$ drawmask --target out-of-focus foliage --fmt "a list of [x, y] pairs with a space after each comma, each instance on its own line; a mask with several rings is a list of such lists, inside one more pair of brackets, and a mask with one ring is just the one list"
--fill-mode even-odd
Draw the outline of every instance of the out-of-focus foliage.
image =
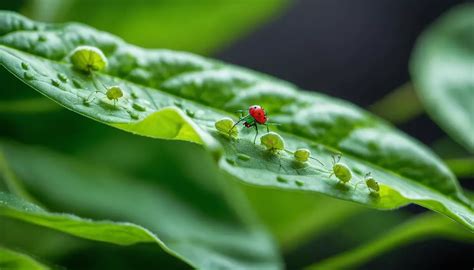
[[50, 268], [45, 265], [26, 255], [16, 251], [10, 250], [6, 248], [0, 246], [0, 269], [7, 270], [46, 270]]
[[468, 231], [444, 217], [429, 213], [412, 219], [402, 224], [380, 234], [379, 236], [368, 242], [355, 248], [326, 259], [311, 266], [307, 269], [351, 269], [360, 265], [374, 257], [390, 250], [410, 243], [438, 237], [474, 243], [474, 234]]
[[428, 113], [451, 137], [471, 152], [474, 152], [474, 19], [474, 4], [465, 4], [457, 7], [447, 13], [426, 30], [418, 41], [411, 60], [411, 71], [416, 90]]
[[216, 50], [242, 36], [258, 25], [260, 25], [274, 16], [288, 4], [288, 0], [241, 0], [237, 1], [217, 0], [112, 0], [30, 0], [24, 8], [23, 13], [34, 19], [53, 22], [78, 21], [115, 34], [132, 43], [151, 48], [163, 48], [189, 51], [203, 54], [207, 54]]
[[[9, 181], [20, 181], [34, 197], [50, 208], [61, 212], [74, 213], [93, 218], [128, 222], [94, 221], [67, 214], [51, 213], [6, 193], [0, 193], [0, 215], [18, 219], [88, 239], [107, 242], [119, 245], [130, 245], [140, 243], [155, 243], [170, 254], [197, 268], [258, 269], [272, 269], [279, 268], [281, 263], [272, 242], [268, 237], [245, 212], [245, 201], [239, 199], [238, 192], [222, 185], [218, 182], [213, 185], [204, 186], [181, 179], [170, 179], [166, 182], [150, 182], [127, 177], [104, 168], [82, 163], [38, 148], [31, 148], [3, 142], [0, 146], [4, 157], [0, 171], [8, 182], [9, 175], [15, 175], [15, 179]], [[180, 181], [179, 185], [175, 185], [172, 181]], [[221, 195], [228, 194], [227, 198]]]
[[[322, 95], [306, 93], [289, 84], [267, 76], [193, 55], [164, 50], [144, 50], [130, 45], [111, 35], [77, 24], [52, 25], [34, 22], [13, 13], [2, 13], [0, 31], [3, 35], [0, 39], [0, 60], [2, 65], [30, 86], [69, 109], [96, 120], [136, 134], [157, 138], [184, 140], [202, 144], [218, 159], [224, 152], [219, 164], [224, 171], [247, 183], [284, 189], [316, 192], [382, 209], [392, 209], [413, 202], [445, 214], [472, 229], [474, 225], [471, 202], [464, 197], [456, 180], [446, 167], [425, 147], [364, 111], [348, 103]], [[313, 160], [305, 164], [295, 163], [292, 155], [283, 152], [275, 154], [253, 144], [253, 134], [245, 131], [236, 142], [215, 132], [214, 122], [235, 110], [258, 102], [270, 111], [274, 120], [281, 123], [280, 132], [288, 149], [307, 148], [327, 165], [323, 167]], [[99, 47], [109, 59], [110, 64], [106, 72], [87, 75], [74, 69], [68, 61], [67, 55], [77, 46], [83, 44]], [[344, 161], [355, 173], [349, 185], [339, 184], [325, 171], [335, 151], [345, 153]], [[371, 172], [381, 184], [380, 195], [372, 197], [364, 186], [354, 187], [355, 183], [362, 180], [367, 172]], [[97, 95], [110, 85], [119, 85], [126, 95], [116, 103], [99, 96], [90, 100], [91, 95]]]

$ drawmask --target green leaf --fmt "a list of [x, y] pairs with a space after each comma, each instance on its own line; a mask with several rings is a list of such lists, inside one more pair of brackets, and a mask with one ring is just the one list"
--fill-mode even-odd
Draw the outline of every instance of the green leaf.
[[[220, 0], [178, 0], [131, 1], [125, 0], [71, 0], [67, 1], [57, 0], [50, 0], [46, 3], [42, 1], [34, 1], [24, 9], [26, 14], [35, 19], [53, 22], [76, 21], [85, 23], [120, 36], [132, 43], [147, 47], [162, 47], [208, 54], [228, 44], [246, 34], [259, 25], [269, 20], [283, 10], [290, 2], [286, 0], [241, 0], [232, 2]], [[120, 20], [116, 19], [119, 14]]]
[[[57, 25], [34, 22], [16, 14], [3, 12], [0, 16], [0, 62], [9, 71], [36, 90], [67, 108], [92, 119], [132, 133], [155, 138], [184, 140], [204, 145], [218, 159], [220, 168], [238, 179], [251, 184], [284, 189], [317, 192], [381, 209], [391, 209], [414, 203], [444, 214], [474, 230], [474, 216], [471, 203], [463, 194], [456, 179], [446, 166], [427, 148], [374, 116], [346, 102], [319, 94], [301, 91], [290, 84], [258, 73], [189, 54], [164, 50], [146, 50], [127, 44], [115, 37], [82, 25], [74, 24]], [[291, 151], [305, 147], [326, 164], [324, 168], [312, 159], [305, 167], [293, 161], [293, 155], [286, 152], [275, 153], [253, 143], [255, 131], [243, 128], [236, 142], [218, 133], [214, 126], [215, 121], [230, 116], [237, 109], [244, 109], [250, 104], [259, 104], [266, 108], [271, 120], [282, 125], [275, 127], [285, 141], [286, 150]], [[67, 55], [80, 44], [100, 47], [110, 62], [106, 72], [96, 72], [90, 75], [76, 71], [68, 61]], [[352, 170], [353, 179], [347, 185], [339, 184], [324, 171], [331, 163], [331, 156], [338, 151], [344, 155], [343, 160]], [[381, 185], [380, 196], [371, 196], [364, 185], [355, 186], [369, 171]], [[126, 95], [115, 104], [104, 97], [105, 87], [119, 85]], [[136, 110], [133, 103], [138, 103], [146, 109]], [[39, 36], [43, 36], [40, 43], [36, 42]], [[67, 79], [59, 82], [59, 76]], [[91, 102], [90, 95], [97, 97]]]
[[411, 73], [417, 92], [429, 115], [455, 140], [471, 152], [474, 152], [474, 50], [474, 4], [466, 4], [457, 7], [445, 14], [424, 32], [418, 40], [411, 61]]
[[354, 269], [373, 258], [384, 253], [401, 246], [420, 241], [438, 237], [474, 243], [474, 235], [468, 231], [442, 216], [431, 214], [423, 214], [404, 223], [386, 232], [372, 240], [360, 246], [314, 264], [306, 269]]
[[[281, 263], [274, 246], [266, 233], [249, 217], [243, 211], [244, 201], [240, 201], [234, 190], [229, 198], [222, 198], [223, 187], [215, 186], [207, 188], [195, 186], [186, 179], [179, 179], [181, 190], [175, 190], [166, 184], [128, 178], [117, 172], [80, 163], [42, 149], [31, 148], [2, 142], [0, 146], [11, 170], [36, 198], [42, 198], [42, 203], [55, 211], [51, 212], [6, 193], [0, 193], [0, 215], [21, 220], [53, 229], [87, 239], [121, 245], [131, 245], [139, 243], [155, 243], [165, 251], [195, 268], [264, 269], [281, 268]], [[74, 213], [94, 219], [81, 218], [71, 214], [60, 214], [54, 212]], [[191, 189], [191, 194], [186, 193], [185, 189]]]
[[0, 269], [5, 270], [46, 270], [51, 269], [27, 255], [0, 246]]

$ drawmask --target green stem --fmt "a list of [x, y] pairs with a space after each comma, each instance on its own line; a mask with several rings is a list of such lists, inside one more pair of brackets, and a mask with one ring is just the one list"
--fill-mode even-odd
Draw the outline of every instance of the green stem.
[[428, 213], [412, 219], [379, 236], [373, 240], [354, 249], [339, 254], [314, 264], [310, 265], [307, 269], [315, 270], [316, 269], [353, 269], [360, 265], [381, 254], [389, 251], [399, 246], [418, 241], [429, 239], [437, 236], [454, 239], [460, 241], [465, 241], [474, 242], [474, 234], [464, 230], [456, 224], [448, 219], [440, 215], [432, 213]]
[[42, 97], [40, 98], [33, 98], [18, 100], [14, 100], [0, 101], [0, 113], [8, 113], [25, 114], [42, 113], [56, 111], [62, 108], [52, 101], [46, 98]]
[[423, 113], [423, 107], [416, 94], [412, 84], [409, 82], [407, 82], [384, 97], [370, 106], [369, 110], [383, 118], [393, 123], [398, 124], [403, 123]]

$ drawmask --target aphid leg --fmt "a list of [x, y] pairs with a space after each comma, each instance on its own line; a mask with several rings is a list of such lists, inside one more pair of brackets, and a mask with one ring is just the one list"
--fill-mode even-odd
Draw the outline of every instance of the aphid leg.
[[256, 123], [252, 124], [254, 125], [256, 132], [254, 139], [254, 145], [256, 142], [256, 140], [258, 136], [258, 127]]
[[321, 165], [325, 168], [326, 168], [325, 164], [323, 163], [321, 163], [323, 162], [318, 159], [313, 157], [308, 157], [311, 159], [315, 160]]

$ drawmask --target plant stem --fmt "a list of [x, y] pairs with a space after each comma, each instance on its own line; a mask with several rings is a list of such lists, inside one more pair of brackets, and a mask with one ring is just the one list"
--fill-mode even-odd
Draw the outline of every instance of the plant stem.
[[440, 215], [431, 213], [427, 213], [416, 217], [375, 238], [360, 246], [329, 258], [317, 263], [313, 264], [306, 268], [311, 270], [320, 269], [353, 269], [360, 265], [381, 254], [389, 251], [399, 246], [418, 241], [435, 237], [443, 237], [463, 241], [474, 242], [474, 235], [468, 231], [464, 230], [448, 219]]
[[380, 100], [376, 102], [369, 107], [369, 110], [383, 118], [393, 123], [398, 124], [403, 123], [419, 115], [423, 112], [423, 107], [416, 94], [413, 87], [412, 83], [407, 82], [390, 93]]

